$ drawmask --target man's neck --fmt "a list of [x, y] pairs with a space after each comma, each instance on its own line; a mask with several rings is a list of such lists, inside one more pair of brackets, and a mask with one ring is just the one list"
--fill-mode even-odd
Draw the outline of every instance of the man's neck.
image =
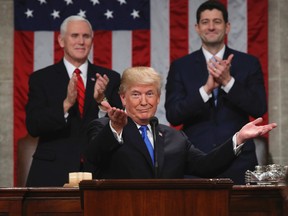
[[215, 55], [225, 46], [224, 42], [223, 44], [211, 45], [206, 46], [208, 45], [206, 44], [202, 44], [202, 47], [207, 50], [207, 51], [213, 55]]

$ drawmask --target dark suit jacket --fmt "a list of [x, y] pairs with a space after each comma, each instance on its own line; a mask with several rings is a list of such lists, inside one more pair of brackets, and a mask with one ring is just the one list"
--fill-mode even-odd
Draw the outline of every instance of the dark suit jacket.
[[[256, 58], [250, 55], [236, 51], [226, 47], [224, 59], [227, 59], [230, 54], [234, 54], [234, 58], [232, 59], [231, 74], [235, 79], [235, 83], [228, 94], [223, 91], [220, 87], [217, 100], [217, 107], [213, 104], [214, 98], [212, 98], [206, 103], [204, 103], [198, 89], [206, 83], [208, 75], [206, 60], [201, 49], [179, 59], [175, 61], [171, 64], [169, 73], [167, 78], [165, 107], [167, 120], [173, 125], [178, 125], [183, 124], [183, 130], [195, 146], [205, 152], [209, 152], [226, 140], [230, 137], [249, 121], [249, 116], [255, 117], [261, 117], [267, 110], [266, 95], [264, 85], [263, 76], [260, 63]], [[242, 149], [242, 153], [226, 172], [221, 177], [231, 177], [233, 181], [239, 184], [244, 184], [244, 174], [247, 169], [254, 170], [254, 167], [257, 163], [255, 152], [255, 147], [253, 143], [246, 143]]]
[[[93, 121], [90, 126], [88, 135], [89, 139], [89, 145], [86, 152], [87, 161], [91, 162], [95, 167], [94, 178], [131, 179], [154, 178], [155, 171], [148, 151], [145, 144], [135, 123], [129, 118], [128, 123], [123, 130], [123, 143], [119, 143], [114, 136], [108, 123], [109, 118], [101, 118]], [[159, 124], [156, 128], [156, 144], [158, 147], [158, 161], [159, 165], [158, 172], [158, 178], [183, 178], [185, 174], [196, 174], [202, 177], [212, 177], [225, 169], [233, 160], [235, 156], [231, 139], [207, 155], [195, 148], [188, 140], [184, 133], [167, 126]]]
[[87, 77], [84, 113], [83, 119], [80, 118], [77, 103], [69, 110], [68, 118], [65, 121], [63, 110], [63, 102], [67, 94], [67, 89], [69, 78], [63, 60], [58, 63], [35, 72], [31, 76], [29, 82], [29, 87], [28, 102], [26, 108], [26, 123], [28, 131], [32, 136], [39, 137], [39, 142], [36, 150], [33, 156], [33, 161], [30, 170], [27, 182], [27, 186], [62, 186], [68, 182], [68, 172], [89, 171], [85, 163], [80, 166], [80, 160], [87, 143], [87, 125], [93, 119], [98, 118], [99, 107], [93, 97], [94, 87], [96, 79], [96, 72], [107, 75], [110, 81], [106, 90], [105, 95], [113, 106], [121, 107], [121, 101], [118, 93], [118, 89], [120, 84], [120, 74], [110, 70], [94, 65], [89, 62]]

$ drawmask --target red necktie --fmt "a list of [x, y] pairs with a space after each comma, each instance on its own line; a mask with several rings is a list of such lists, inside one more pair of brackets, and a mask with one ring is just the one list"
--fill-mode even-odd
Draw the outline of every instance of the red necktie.
[[75, 73], [76, 73], [78, 81], [77, 82], [77, 98], [78, 106], [81, 118], [83, 117], [84, 104], [85, 94], [85, 88], [82, 77], [80, 76], [81, 72], [77, 67], [74, 72]]

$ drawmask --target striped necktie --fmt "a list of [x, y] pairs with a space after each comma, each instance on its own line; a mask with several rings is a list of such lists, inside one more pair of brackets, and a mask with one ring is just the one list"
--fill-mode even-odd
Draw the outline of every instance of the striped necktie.
[[138, 129], [141, 131], [142, 137], [144, 141], [149, 152], [150, 156], [152, 160], [153, 165], [154, 163], [154, 152], [153, 147], [149, 139], [148, 140], [147, 131], [148, 127], [145, 125], [143, 126], [142, 126]]
[[83, 80], [80, 74], [81, 74], [81, 72], [77, 67], [74, 72], [75, 74], [76, 72], [77, 78], [77, 98], [78, 106], [81, 118], [83, 117], [84, 107], [85, 92], [85, 88]]

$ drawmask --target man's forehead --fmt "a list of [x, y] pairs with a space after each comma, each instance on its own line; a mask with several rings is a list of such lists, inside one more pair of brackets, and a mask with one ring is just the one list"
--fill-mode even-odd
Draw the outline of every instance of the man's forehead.
[[213, 10], [206, 9], [208, 10], [204, 10], [200, 15], [200, 19], [202, 20], [203, 19], [207, 19], [212, 17], [217, 18], [224, 19], [223, 16], [222, 12], [221, 11], [217, 9], [211, 9]]
[[131, 87], [127, 89], [130, 91], [140, 91], [138, 92], [146, 91], [155, 90], [157, 89], [155, 85], [151, 84], [137, 84], [139, 85], [135, 85], [129, 86]]

